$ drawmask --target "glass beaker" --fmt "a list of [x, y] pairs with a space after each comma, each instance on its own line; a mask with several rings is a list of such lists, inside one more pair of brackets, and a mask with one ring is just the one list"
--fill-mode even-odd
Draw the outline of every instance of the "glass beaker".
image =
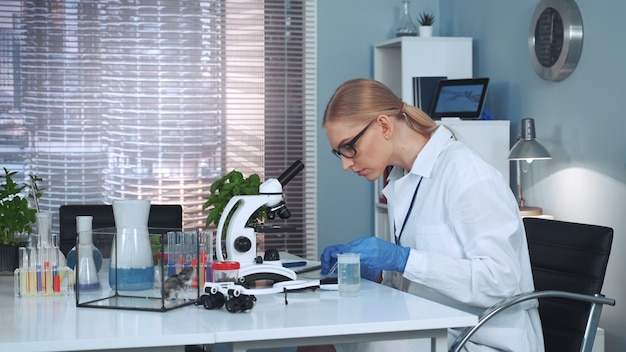
[[150, 200], [114, 200], [113, 206], [116, 234], [115, 232], [111, 253], [111, 263], [109, 271], [109, 284], [112, 289], [128, 291], [144, 290], [154, 288], [154, 268], [148, 228], [148, 220], [150, 209]]
[[352, 297], [359, 296], [360, 286], [360, 253], [342, 253], [337, 255], [338, 287], [340, 296], [347, 297]]

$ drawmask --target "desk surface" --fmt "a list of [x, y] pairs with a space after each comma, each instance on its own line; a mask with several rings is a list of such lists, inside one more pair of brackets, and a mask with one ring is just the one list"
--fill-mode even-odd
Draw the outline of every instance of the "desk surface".
[[12, 276], [0, 277], [0, 351], [76, 351], [100, 349], [114, 349], [163, 346], [180, 346], [188, 344], [209, 344], [214, 342], [214, 336], [207, 327], [200, 324], [199, 320], [206, 312], [191, 306], [187, 309], [176, 309], [166, 313], [89, 308], [76, 308], [74, 295], [53, 297], [14, 297]]
[[[224, 310], [212, 311], [207, 315], [199, 317], [202, 323], [217, 334], [216, 342], [281, 339], [296, 336], [328, 336], [355, 332], [368, 333], [387, 331], [399, 331], [466, 326], [476, 322], [475, 316], [459, 312], [458, 310], [445, 306], [362, 279], [360, 297], [340, 297], [337, 291], [311, 290], [300, 292], [288, 292], [286, 305], [284, 294], [259, 295], [253, 311], [254, 320], [245, 314], [232, 314]], [[317, 273], [310, 273], [314, 278]]]
[[[252, 314], [232, 314], [222, 310], [210, 312], [203, 316], [199, 316], [201, 322], [215, 332], [216, 343], [241, 342], [249, 342], [248, 347], [294, 346], [294, 336], [299, 340], [308, 339], [313, 343], [350, 341], [349, 336], [357, 334], [371, 335], [370, 341], [389, 333], [406, 333], [413, 334], [417, 331], [430, 331], [423, 336], [432, 337], [432, 330], [443, 329], [445, 336], [445, 329], [452, 327], [461, 327], [475, 324], [477, 320], [476, 316], [380, 285], [363, 279], [360, 297], [340, 297], [337, 291], [326, 291], [322, 290], [288, 293], [286, 306], [283, 294], [257, 296], [257, 301]], [[421, 337], [417, 333], [412, 337]], [[271, 343], [262, 344], [263, 340]]]
[[13, 277], [0, 277], [0, 351], [69, 351], [99, 349], [114, 349], [197, 344], [234, 343], [236, 351], [251, 347], [288, 346], [325, 342], [360, 341], [368, 338], [383, 339], [403, 337], [400, 333], [408, 333], [413, 337], [438, 337], [441, 343], [447, 328], [473, 325], [478, 320], [475, 316], [368, 281], [363, 281], [360, 297], [339, 297], [337, 291], [308, 290], [288, 293], [286, 306], [284, 294], [257, 295], [257, 302], [251, 311], [244, 313], [228, 313], [225, 309], [209, 310], [192, 305], [165, 312], [145, 312], [75, 307], [74, 296], [62, 297], [13, 297]]

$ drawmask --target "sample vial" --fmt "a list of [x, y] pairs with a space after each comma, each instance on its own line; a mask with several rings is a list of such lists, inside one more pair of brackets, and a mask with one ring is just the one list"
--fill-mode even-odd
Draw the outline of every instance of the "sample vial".
[[240, 262], [228, 261], [218, 261], [212, 263], [212, 268], [213, 282], [237, 282], [240, 266]]

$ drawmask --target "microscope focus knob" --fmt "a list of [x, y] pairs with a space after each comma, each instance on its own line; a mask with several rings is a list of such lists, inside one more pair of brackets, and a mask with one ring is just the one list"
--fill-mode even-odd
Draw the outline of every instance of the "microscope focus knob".
[[267, 249], [264, 254], [264, 261], [276, 261], [280, 260], [280, 258], [278, 250], [274, 248], [270, 248], [272, 249]]
[[238, 251], [243, 253], [247, 252], [252, 248], [252, 244], [249, 238], [242, 236], [236, 238], [233, 244], [234, 248]]

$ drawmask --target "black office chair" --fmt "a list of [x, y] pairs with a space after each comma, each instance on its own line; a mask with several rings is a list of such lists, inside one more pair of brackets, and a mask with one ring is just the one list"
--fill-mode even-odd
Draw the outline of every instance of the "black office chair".
[[[92, 225], [93, 229], [111, 228], [115, 226], [113, 210], [112, 205], [100, 204], [83, 204], [81, 205], [74, 204], [70, 205], [62, 205], [59, 209], [59, 245], [63, 254], [67, 256], [68, 252], [76, 245], [77, 232], [76, 231], [76, 217], [83, 215], [93, 216]], [[148, 222], [149, 228], [174, 229], [183, 229], [183, 213], [181, 205], [163, 205], [151, 204]], [[107, 257], [106, 253], [102, 254]], [[100, 248], [97, 243], [94, 243]]]
[[535, 287], [535, 291], [521, 294], [505, 300], [487, 310], [479, 317], [479, 321], [475, 326], [467, 328], [451, 345], [449, 352], [459, 352], [474, 333], [491, 318], [500, 312], [516, 304], [533, 299], [539, 299], [539, 313], [542, 325], [546, 352], [572, 352], [577, 351], [591, 352], [603, 305], [615, 305], [615, 300], [605, 297], [601, 292], [613, 238], [613, 229], [608, 227], [536, 218], [524, 218]]

